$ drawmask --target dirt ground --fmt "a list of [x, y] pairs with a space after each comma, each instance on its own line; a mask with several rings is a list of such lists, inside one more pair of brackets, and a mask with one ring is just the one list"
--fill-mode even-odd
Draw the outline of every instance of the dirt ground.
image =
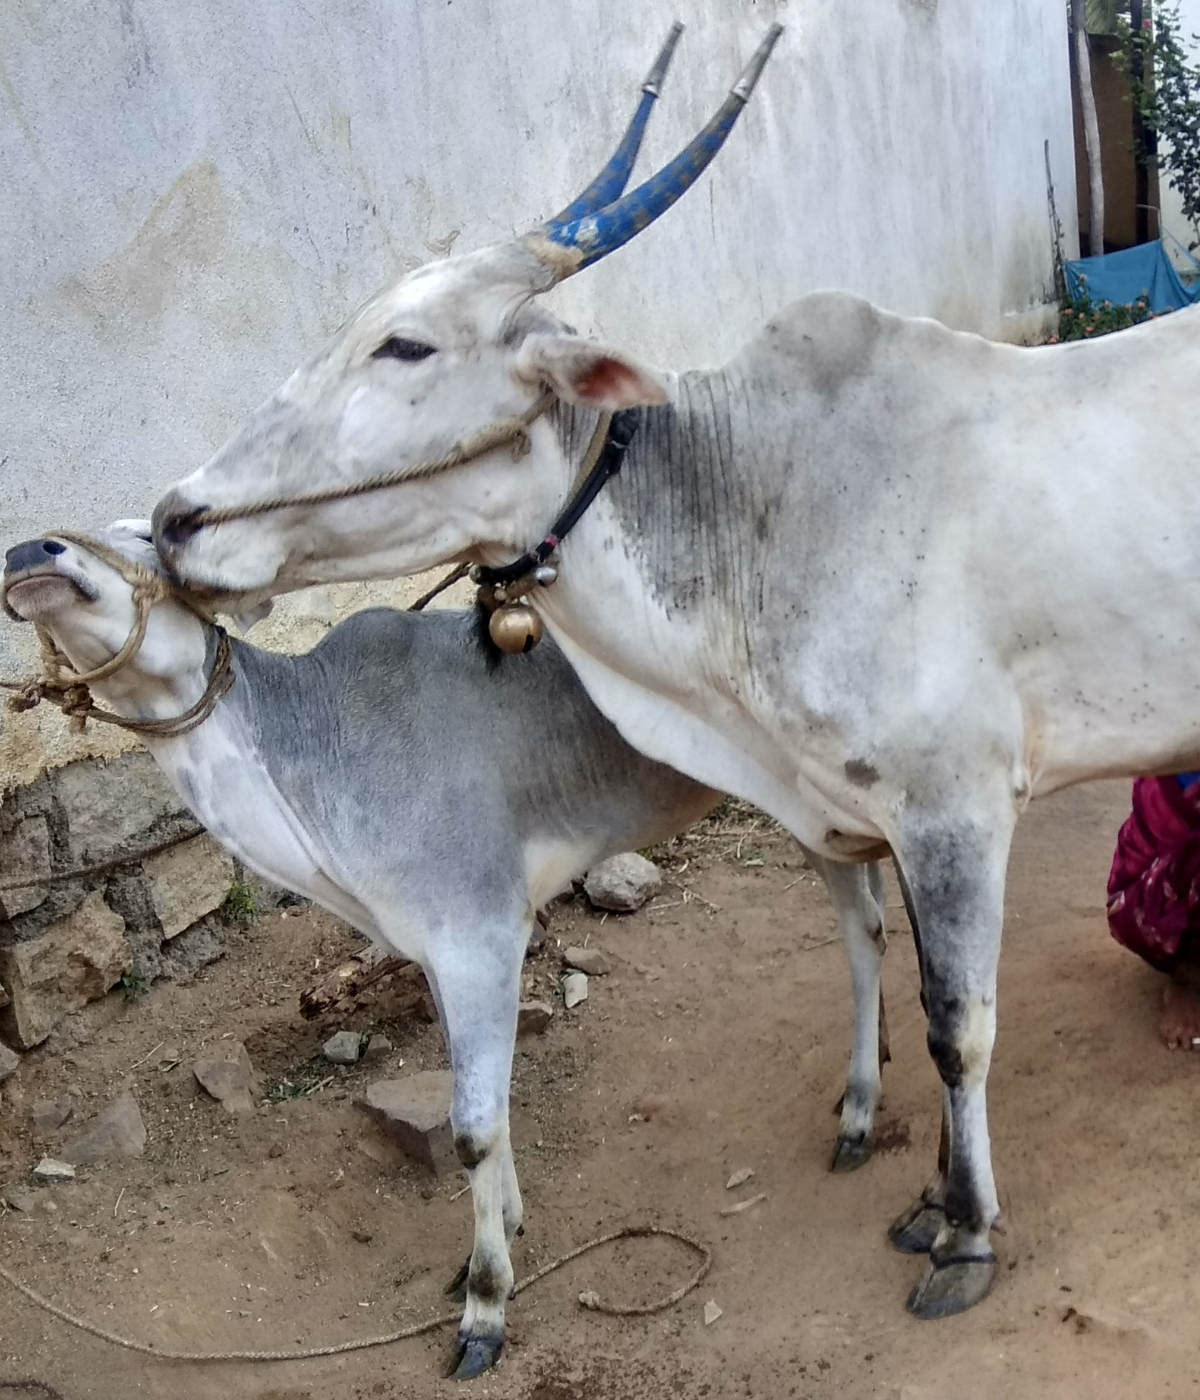
[[[513, 1130], [528, 1227], [514, 1254], [518, 1277], [576, 1243], [629, 1222], [676, 1224], [712, 1245], [712, 1274], [673, 1311], [651, 1319], [617, 1320], [580, 1311], [582, 1288], [623, 1303], [660, 1297], [688, 1275], [692, 1262], [675, 1246], [642, 1239], [588, 1255], [511, 1304], [509, 1345], [499, 1369], [464, 1389], [440, 1378], [451, 1332], [336, 1358], [299, 1363], [194, 1365], [143, 1359], [67, 1328], [0, 1284], [0, 1399], [311, 1400], [473, 1395], [508, 1400], [635, 1400], [639, 1397], [801, 1397], [876, 1400], [1184, 1396], [1200, 1390], [1200, 1284], [1196, 1267], [1198, 1058], [1164, 1050], [1155, 1039], [1159, 979], [1109, 940], [1102, 913], [1105, 876], [1128, 786], [1108, 783], [1040, 802], [1021, 825], [1013, 861], [991, 1105], [996, 1166], [1007, 1223], [998, 1288], [967, 1317], [918, 1324], [902, 1308], [920, 1265], [887, 1249], [884, 1229], [921, 1187], [934, 1162], [940, 1094], [925, 1048], [912, 943], [895, 897], [885, 981], [892, 1049], [882, 1124], [888, 1147], [857, 1174], [833, 1177], [827, 1169], [851, 1028], [848, 978], [825, 896], [789, 842], [738, 814], [672, 851], [676, 880], [641, 914], [601, 918], [578, 901], [554, 906], [549, 940], [528, 966], [535, 992], [554, 983], [557, 944], [588, 938], [616, 963], [578, 1010], [558, 1014], [546, 1035], [518, 1044]], [[125, 1088], [137, 1095], [150, 1135], [144, 1158], [81, 1171], [78, 1181], [36, 1188], [37, 1205], [0, 1219], [3, 1261], [38, 1290], [105, 1326], [166, 1348], [282, 1348], [382, 1332], [442, 1311], [441, 1288], [468, 1249], [471, 1213], [460, 1175], [436, 1181], [405, 1162], [352, 1100], [370, 1078], [445, 1064], [437, 1026], [389, 1019], [386, 989], [351, 1013], [308, 1024], [295, 1011], [298, 991], [359, 941], [319, 913], [265, 915], [192, 985], [158, 985], [131, 1005], [116, 994], [74, 1019], [57, 1055], [33, 1053], [6, 1089], [0, 1120], [0, 1186], [27, 1185], [34, 1160]], [[274, 1100], [233, 1121], [193, 1082], [190, 1060], [223, 1038], [243, 1039]], [[382, 1065], [319, 1069], [311, 1059], [332, 1030], [383, 1025], [396, 1047]], [[66, 1092], [76, 1096], [75, 1120], [53, 1140], [30, 1137], [31, 1102]], [[762, 1191], [768, 1199], [741, 1215], [722, 1217], [724, 1206]], [[756, 1176], [736, 1193], [724, 1189], [728, 1174], [749, 1165]], [[702, 1313], [711, 1299], [723, 1313], [706, 1327]]]

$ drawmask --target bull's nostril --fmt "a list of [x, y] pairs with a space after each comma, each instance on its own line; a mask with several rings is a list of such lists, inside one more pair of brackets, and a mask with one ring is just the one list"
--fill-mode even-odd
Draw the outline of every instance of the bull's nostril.
[[51, 540], [47, 540], [42, 543], [42, 548], [45, 553], [52, 556], [60, 555], [66, 551], [66, 546], [58, 541]]
[[200, 527], [198, 520], [206, 508], [201, 506], [182, 514], [170, 517], [161, 523], [159, 533], [163, 542], [172, 547], [179, 547], [187, 543], [198, 531]]

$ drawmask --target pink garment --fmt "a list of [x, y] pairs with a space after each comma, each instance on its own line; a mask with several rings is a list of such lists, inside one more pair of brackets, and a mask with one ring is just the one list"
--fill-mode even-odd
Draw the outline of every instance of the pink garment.
[[1185, 790], [1175, 776], [1137, 779], [1133, 785], [1132, 812], [1120, 830], [1108, 884], [1108, 918], [1113, 938], [1160, 970], [1169, 972], [1181, 957], [1189, 930], [1200, 933], [1200, 782], [1192, 782]]

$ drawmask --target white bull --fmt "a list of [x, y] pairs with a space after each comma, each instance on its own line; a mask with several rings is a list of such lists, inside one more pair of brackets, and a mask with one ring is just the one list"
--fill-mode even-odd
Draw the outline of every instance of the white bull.
[[[596, 702], [634, 746], [701, 781], [759, 804], [830, 862], [894, 854], [918, 934], [930, 1050], [945, 1086], [943, 1148], [935, 1178], [891, 1232], [898, 1247], [931, 1255], [908, 1304], [922, 1318], [961, 1310], [982, 1298], [997, 1272], [990, 1234], [998, 1215], [985, 1109], [1008, 854], [1015, 821], [1030, 798], [1091, 777], [1167, 772], [1200, 764], [1200, 462], [1193, 413], [1200, 386], [1200, 309], [1095, 342], [1032, 350], [997, 345], [829, 292], [789, 307], [720, 371], [658, 377], [619, 350], [571, 334], [532, 304], [536, 294], [623, 241], [663, 206], [654, 181], [581, 224], [550, 223], [524, 239], [420, 269], [376, 296], [207, 463], [160, 503], [156, 519], [163, 554], [183, 580], [213, 590], [265, 595], [332, 580], [410, 574], [454, 559], [500, 564], [542, 537], [567, 496], [600, 413], [645, 405], [625, 466], [561, 549], [559, 581], [531, 596]], [[498, 449], [433, 475], [415, 470], [464, 434], [525, 409], [548, 386], [558, 404], [531, 428], [528, 455]], [[301, 504], [234, 519], [264, 497], [290, 497], [408, 468], [413, 478], [361, 499]]]

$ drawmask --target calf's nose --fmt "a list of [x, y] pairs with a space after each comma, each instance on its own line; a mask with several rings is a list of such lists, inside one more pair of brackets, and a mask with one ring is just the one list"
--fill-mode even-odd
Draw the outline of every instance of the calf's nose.
[[44, 565], [51, 559], [66, 552], [66, 545], [54, 540], [44, 539], [23, 542], [9, 549], [5, 556], [5, 573], [11, 575]]

